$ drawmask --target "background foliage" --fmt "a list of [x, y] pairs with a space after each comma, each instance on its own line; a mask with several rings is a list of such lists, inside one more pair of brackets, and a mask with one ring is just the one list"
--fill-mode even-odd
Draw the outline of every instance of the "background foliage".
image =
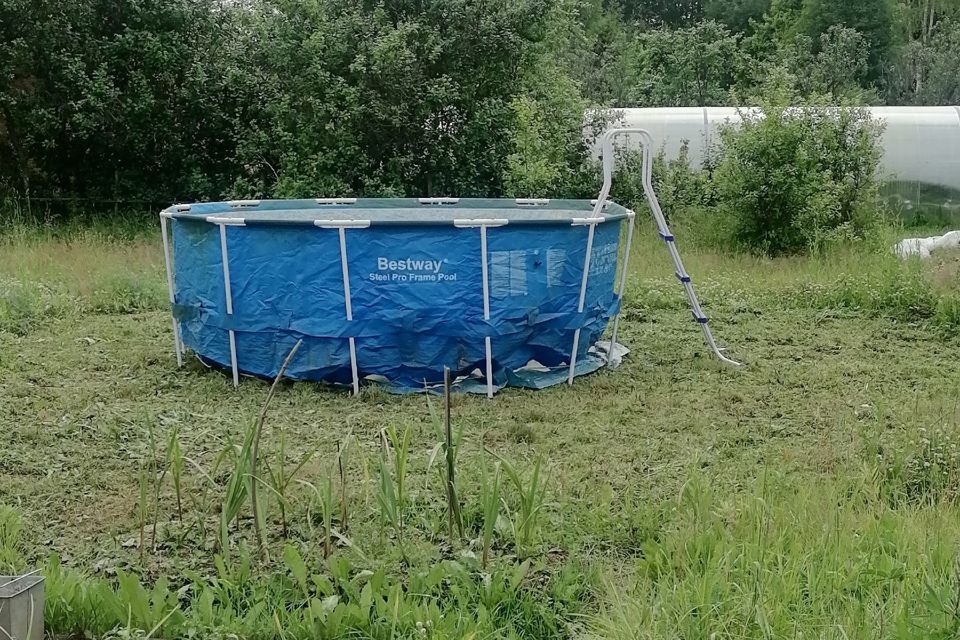
[[742, 104], [759, 92], [772, 72], [793, 75], [799, 96], [825, 95], [859, 104], [948, 104], [960, 98], [960, 79], [955, 62], [960, 43], [960, 10], [955, 0], [863, 0], [855, 3], [808, 0], [496, 0], [480, 3], [467, 0], [246, 0], [234, 3], [204, 0], [0, 0], [0, 187], [7, 197], [34, 206], [46, 198], [167, 202], [235, 196], [408, 195], [588, 194], [596, 175], [583, 168], [589, 157], [581, 136], [584, 107]]

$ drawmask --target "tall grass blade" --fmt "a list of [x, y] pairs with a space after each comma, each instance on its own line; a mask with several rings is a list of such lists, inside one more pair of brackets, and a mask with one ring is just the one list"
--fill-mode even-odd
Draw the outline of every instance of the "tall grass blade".
[[457, 497], [455, 477], [455, 452], [451, 424], [451, 375], [449, 367], [444, 367], [444, 427], [446, 471], [446, 485], [448, 528], [448, 536], [452, 545], [454, 541], [454, 526], [460, 539], [463, 539], [464, 533], [459, 501]]
[[493, 536], [500, 509], [501, 462], [497, 462], [494, 466], [492, 478], [487, 474], [486, 463], [482, 466], [481, 489], [481, 500], [483, 515], [481, 536], [482, 550], [481, 566], [486, 570]]
[[[269, 390], [254, 428], [250, 453], [250, 475], [255, 481], [258, 477], [258, 464], [259, 446], [268, 409], [279, 382], [283, 377], [287, 367], [302, 344], [301, 338], [292, 348], [284, 360]], [[257, 494], [257, 481], [250, 483], [250, 494], [254, 520], [254, 526], [257, 543], [261, 556], [265, 560], [269, 558], [264, 536], [262, 516]]]
[[169, 437], [167, 449], [167, 458], [169, 461], [171, 477], [175, 494], [178, 520], [182, 526], [183, 520], [182, 491], [182, 482], [184, 466], [184, 460], [179, 441], [179, 425], [175, 425]]

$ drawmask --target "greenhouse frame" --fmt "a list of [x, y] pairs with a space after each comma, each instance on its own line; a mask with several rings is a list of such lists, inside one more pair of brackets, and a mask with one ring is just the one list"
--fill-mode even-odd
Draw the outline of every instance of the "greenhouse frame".
[[[907, 212], [921, 208], [937, 210], [960, 219], [960, 106], [942, 107], [866, 107], [871, 115], [884, 125], [881, 141], [882, 153], [880, 169], [884, 195], [890, 203]], [[712, 107], [621, 108], [615, 111], [622, 126], [645, 128], [659, 144], [659, 151], [669, 160], [678, 158], [684, 143], [688, 148], [688, 157], [692, 167], [699, 168], [708, 162], [719, 141], [721, 126], [741, 122], [741, 111], [751, 112], [757, 108]]]

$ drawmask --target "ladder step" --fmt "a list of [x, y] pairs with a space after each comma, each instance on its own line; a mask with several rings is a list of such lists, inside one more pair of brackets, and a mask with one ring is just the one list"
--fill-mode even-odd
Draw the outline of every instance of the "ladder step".
[[701, 315], [697, 315], [696, 313], [692, 313], [696, 321], [700, 324], [706, 325], [709, 321], [709, 317]]
[[672, 234], [660, 232], [659, 234], [664, 241], [669, 242], [673, 242], [675, 239], [673, 235]]
[[683, 283], [691, 283], [692, 281], [690, 276], [686, 274], [677, 273], [675, 274], [679, 281]]

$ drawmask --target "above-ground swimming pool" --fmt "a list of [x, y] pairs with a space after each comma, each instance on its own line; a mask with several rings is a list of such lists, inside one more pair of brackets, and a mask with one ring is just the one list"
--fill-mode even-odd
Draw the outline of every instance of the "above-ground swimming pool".
[[[506, 385], [536, 388], [549, 386], [618, 362], [624, 350], [615, 342], [633, 230], [634, 213], [608, 200], [613, 174], [613, 138], [624, 135], [638, 136], [642, 151], [642, 178], [647, 204], [707, 346], [719, 361], [739, 367], [716, 343], [651, 184], [654, 141], [644, 129], [610, 129], [601, 136], [603, 183], [597, 200], [423, 198], [419, 199], [372, 199], [256, 200], [174, 205], [160, 214], [178, 365], [188, 347], [205, 363], [231, 370], [235, 386], [241, 373], [263, 377], [277, 377], [288, 354], [301, 344], [285, 373], [292, 378], [350, 384], [356, 394], [362, 380], [377, 381], [396, 391], [425, 390], [442, 382], [447, 367], [457, 375], [460, 390], [486, 392], [489, 397]], [[610, 340], [599, 341], [612, 317]], [[624, 251], [619, 249], [622, 227], [627, 226]]]
[[288, 377], [358, 386], [366, 378], [400, 391], [421, 390], [442, 381], [445, 366], [461, 377], [461, 388], [492, 393], [505, 385], [543, 387], [598, 369], [607, 360], [595, 345], [620, 307], [621, 227], [632, 222], [634, 213], [610, 201], [522, 200], [430, 198], [426, 199], [336, 199], [237, 201], [172, 206], [161, 213], [178, 357], [188, 348], [208, 364], [232, 370], [235, 383], [240, 373], [273, 378], [296, 341], [304, 341], [286, 371]]

